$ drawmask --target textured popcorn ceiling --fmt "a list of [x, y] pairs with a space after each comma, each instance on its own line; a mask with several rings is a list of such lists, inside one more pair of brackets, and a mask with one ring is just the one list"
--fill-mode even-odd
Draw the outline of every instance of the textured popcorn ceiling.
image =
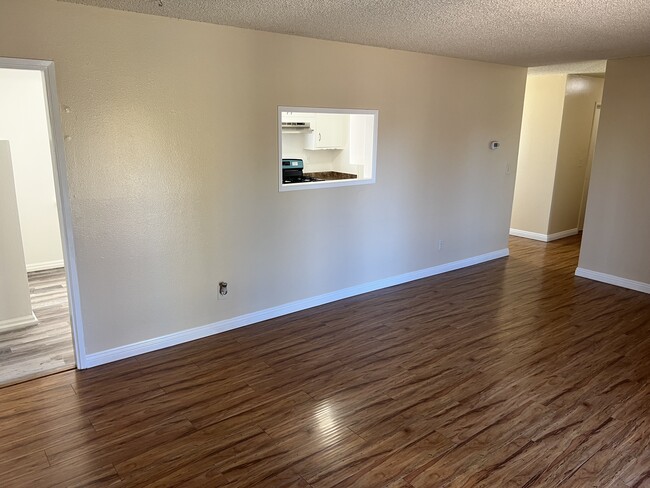
[[83, 4], [303, 36], [522, 66], [537, 66], [587, 60], [650, 55], [650, 0], [644, 0], [162, 0], [162, 8], [157, 0], [63, 0]]

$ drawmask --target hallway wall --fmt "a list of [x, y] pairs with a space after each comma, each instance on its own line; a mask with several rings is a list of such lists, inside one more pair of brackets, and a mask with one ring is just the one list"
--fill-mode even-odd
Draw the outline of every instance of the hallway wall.
[[547, 234], [561, 129], [567, 76], [562, 74], [555, 75], [529, 75], [527, 79], [515, 187], [511, 228], [539, 234]]
[[602, 96], [605, 79], [589, 76], [569, 76], [567, 80], [562, 118], [562, 126], [560, 135], [558, 152], [548, 225], [548, 234], [555, 234], [560, 232], [577, 230], [583, 189], [587, 166], [595, 106], [602, 101]]

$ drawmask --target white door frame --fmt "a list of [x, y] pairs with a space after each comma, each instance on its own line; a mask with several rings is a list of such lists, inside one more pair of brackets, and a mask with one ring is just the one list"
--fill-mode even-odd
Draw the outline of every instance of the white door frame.
[[72, 220], [64, 143], [56, 85], [54, 61], [11, 58], [0, 57], [0, 68], [37, 70], [41, 72], [43, 76], [49, 129], [51, 155], [59, 219], [68, 292], [69, 307], [76, 365], [78, 369], [85, 369], [87, 366], [82, 317], [79, 298], [79, 288]]

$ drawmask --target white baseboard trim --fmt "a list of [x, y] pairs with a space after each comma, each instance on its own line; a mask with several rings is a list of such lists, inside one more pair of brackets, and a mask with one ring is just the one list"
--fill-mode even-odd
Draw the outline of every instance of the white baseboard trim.
[[64, 267], [64, 262], [62, 259], [60, 260], [51, 261], [47, 262], [35, 263], [26, 265], [27, 272], [40, 271], [52, 269], [60, 268]]
[[510, 229], [510, 235], [530, 239], [547, 242], [547, 235], [539, 233], [532, 232], [511, 228]]
[[412, 281], [459, 269], [504, 257], [510, 255], [507, 248], [485, 254], [412, 272], [399, 275], [351, 287], [317, 296], [296, 301], [259, 311], [250, 313], [202, 326], [197, 327], [119, 347], [86, 355], [85, 366], [89, 368], [191, 341], [292, 313], [339, 300]]
[[622, 287], [649, 294], [650, 294], [650, 284], [616, 276], [583, 268], [578, 267], [575, 272], [575, 275], [581, 277], [590, 279]]
[[547, 237], [547, 242], [548, 242], [560, 239], [571, 236], [576, 235], [580, 232], [578, 228], [573, 228], [575, 229], [571, 229], [559, 232], [553, 234], [549, 234]]
[[510, 235], [546, 242], [557, 240], [566, 237], [576, 235], [578, 234], [579, 230], [576, 228], [563, 231], [552, 234], [544, 234], [532, 232], [527, 231], [518, 229], [510, 228]]
[[16, 329], [24, 327], [37, 325], [38, 321], [36, 317], [33, 312], [29, 315], [28, 315], [11, 319], [0, 321], [0, 331], [5, 332], [9, 330]]

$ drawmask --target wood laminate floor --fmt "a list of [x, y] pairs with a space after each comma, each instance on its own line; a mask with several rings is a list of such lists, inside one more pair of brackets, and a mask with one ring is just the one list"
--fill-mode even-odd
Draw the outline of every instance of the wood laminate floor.
[[33, 312], [39, 321], [38, 325], [0, 332], [0, 385], [15, 383], [28, 379], [74, 368], [75, 363], [69, 316], [65, 271], [62, 267], [55, 269], [28, 273], [28, 279]]
[[650, 486], [650, 296], [573, 276], [580, 242], [575, 237], [547, 244], [513, 237], [510, 257], [341, 301], [183, 345], [82, 372], [71, 371], [0, 389], [0, 486], [21, 487], [62, 486], [339, 487], [618, 487]]

